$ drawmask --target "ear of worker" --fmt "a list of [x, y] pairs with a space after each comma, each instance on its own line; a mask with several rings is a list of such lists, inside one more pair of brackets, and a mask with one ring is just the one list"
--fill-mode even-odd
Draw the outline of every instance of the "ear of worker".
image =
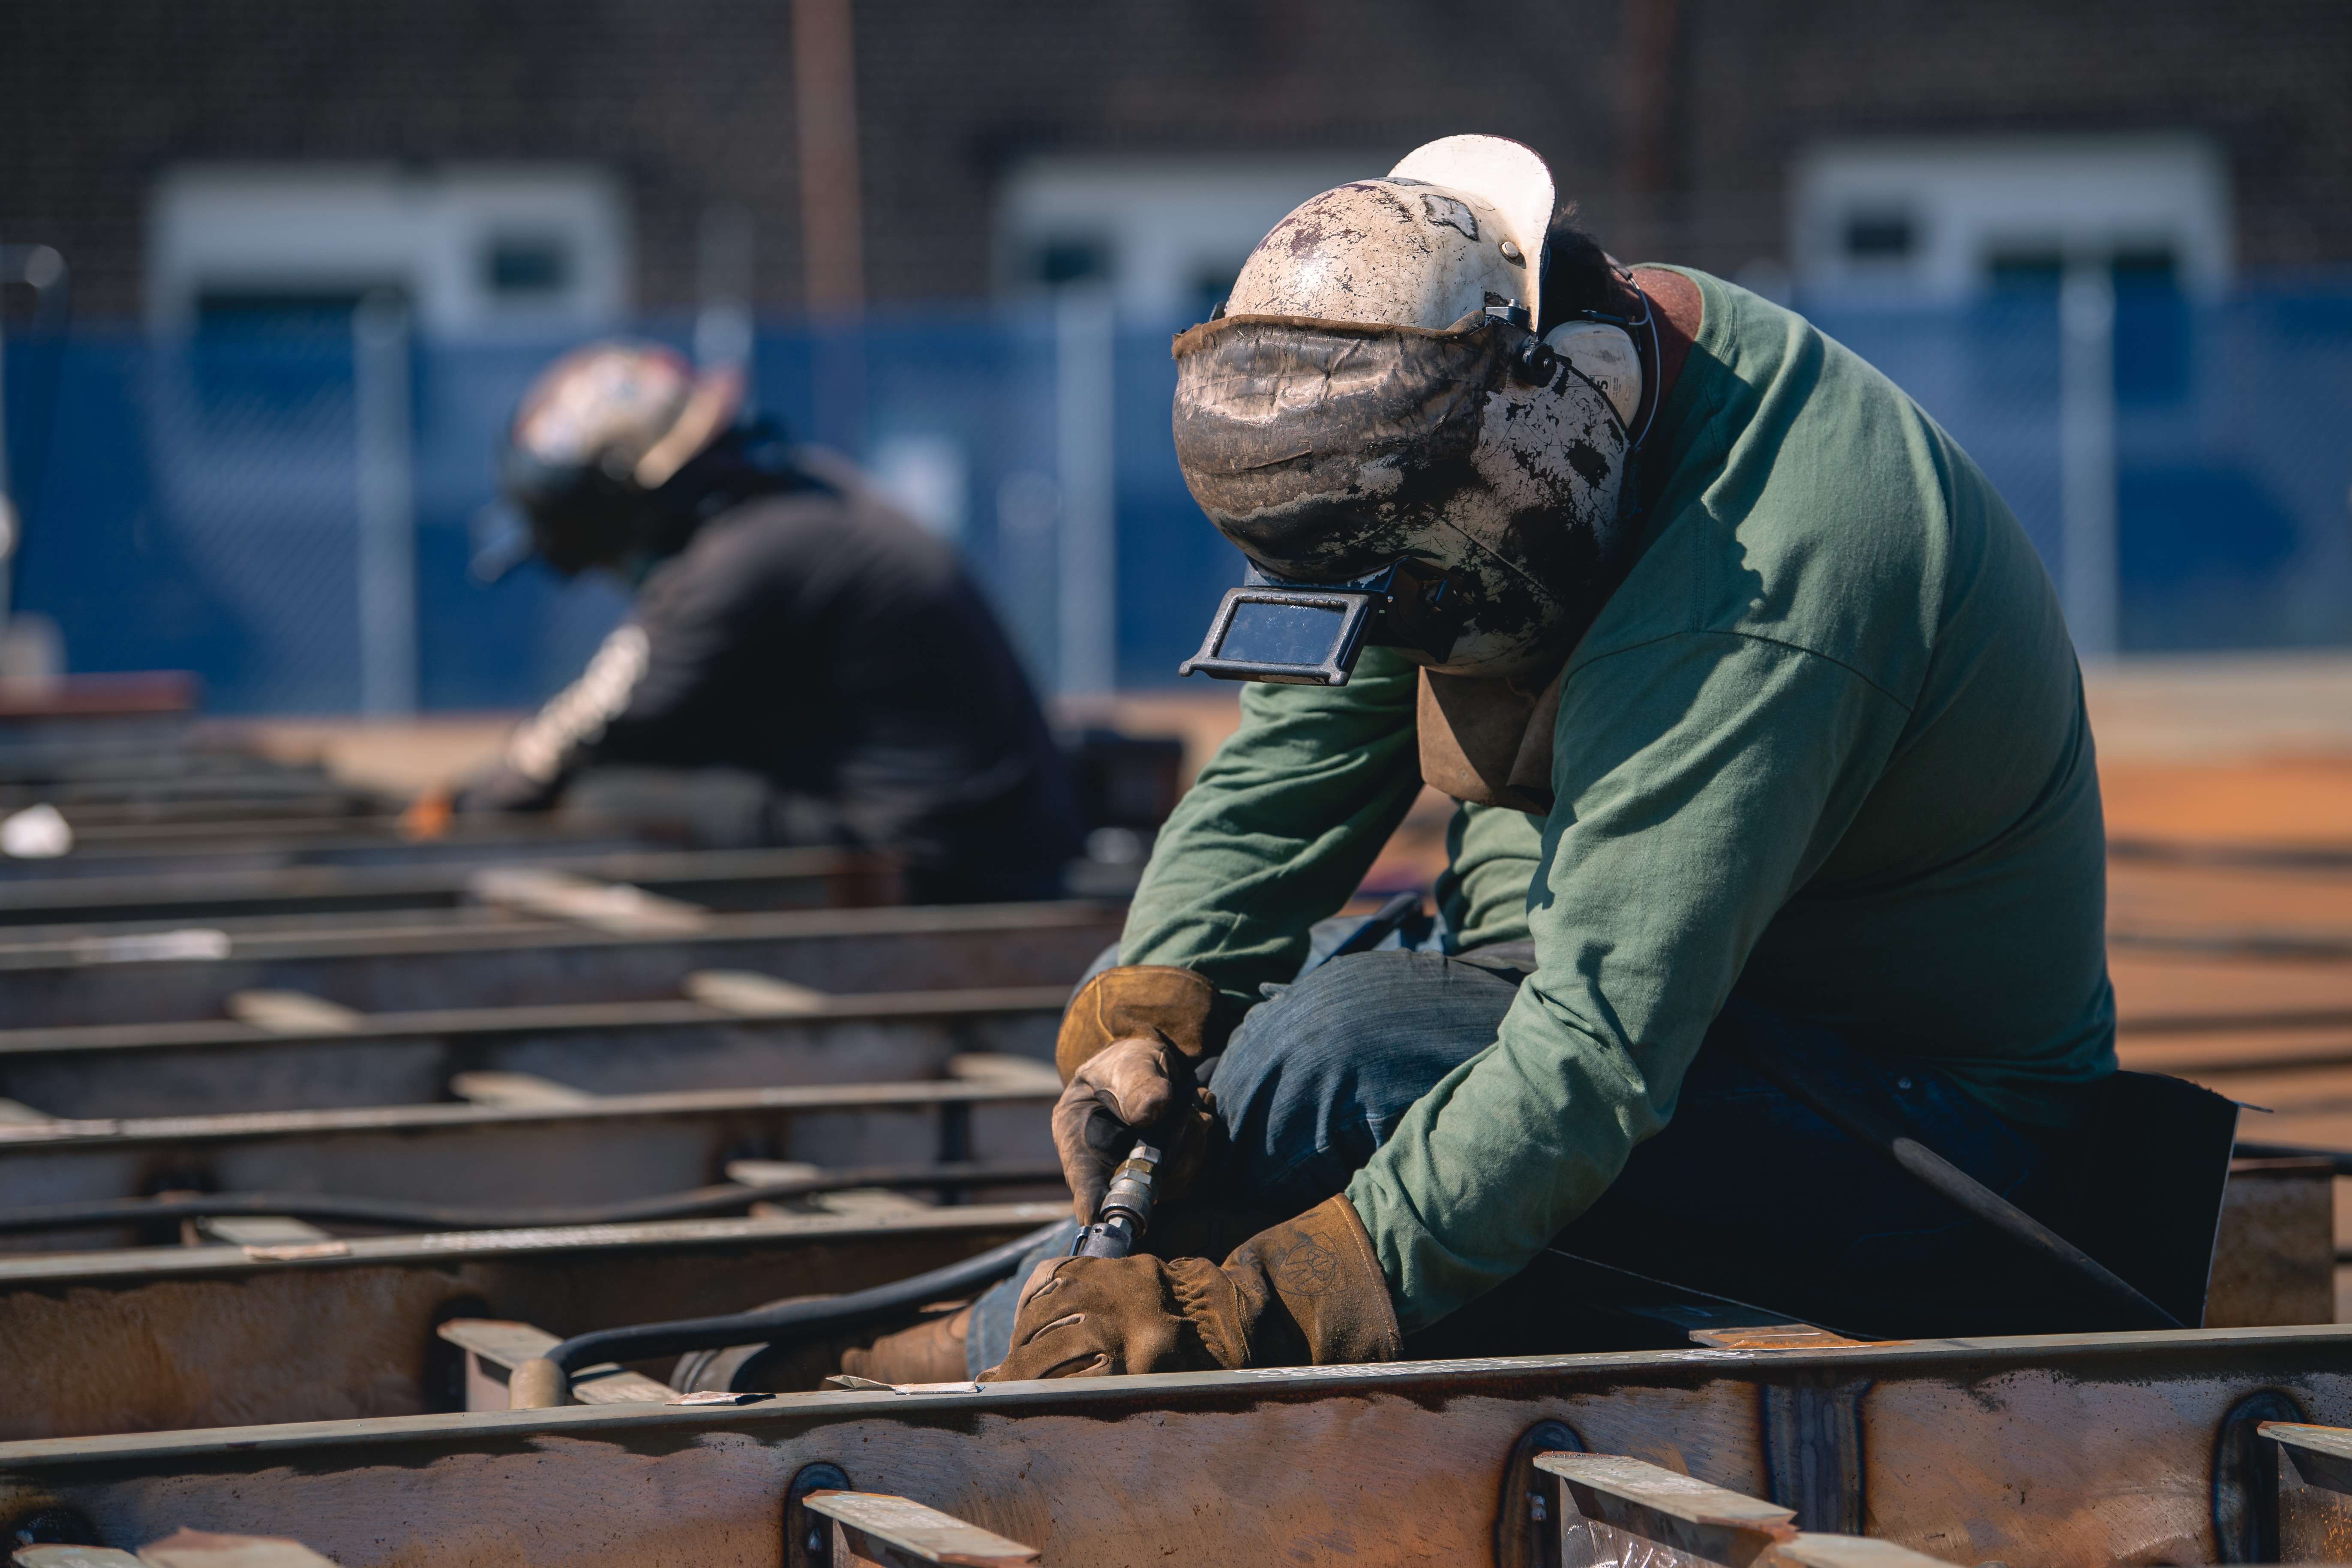
[[1011, 1352], [1002, 1364], [981, 1374], [982, 1381], [1394, 1361], [1402, 1357], [1402, 1334], [1369, 1234], [1345, 1196], [1334, 1196], [1304, 1215], [1261, 1231], [1218, 1265], [1199, 1258], [1165, 1260], [1140, 1254], [1117, 1258], [1078, 1257], [1061, 1259], [1026, 1289], [1016, 1315]]

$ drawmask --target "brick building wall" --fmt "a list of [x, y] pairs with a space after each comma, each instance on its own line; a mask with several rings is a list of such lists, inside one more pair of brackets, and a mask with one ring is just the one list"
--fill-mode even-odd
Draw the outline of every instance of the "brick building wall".
[[[1804, 138], [1831, 132], [2164, 127], [2208, 131], [2232, 159], [2242, 260], [2252, 267], [2352, 263], [2352, 7], [2313, 0], [1504, 0], [1472, 9], [1424, 0], [854, 0], [867, 289], [877, 299], [971, 296], [988, 289], [991, 206], [999, 174], [1022, 154], [1045, 151], [1215, 153], [1394, 146], [1473, 128], [1517, 137], [1538, 148], [1613, 248], [1727, 269], [1781, 249], [1788, 155]], [[802, 289], [790, 11], [783, 0], [416, 0], [394, 6], [321, 5], [309, 0], [78, 0], [0, 8], [0, 237], [55, 243], [75, 266], [83, 310], [122, 316], [139, 310], [142, 221], [150, 178], [171, 160], [235, 158], [586, 158], [618, 168], [634, 190], [639, 300], [659, 307], [693, 299], [697, 217], [713, 203], [740, 204], [754, 217], [758, 299], [788, 308]]]

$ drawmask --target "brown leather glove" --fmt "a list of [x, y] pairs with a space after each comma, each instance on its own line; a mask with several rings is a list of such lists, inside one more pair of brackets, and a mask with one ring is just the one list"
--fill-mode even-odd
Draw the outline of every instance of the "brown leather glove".
[[1118, 1041], [1138, 1037], [1154, 1039], [1195, 1063], [1221, 1048], [1231, 1024], [1221, 1021], [1221, 999], [1207, 978], [1192, 970], [1160, 965], [1126, 965], [1105, 970], [1081, 986], [1068, 1005], [1057, 1036], [1056, 1065], [1066, 1085], [1088, 1060]]
[[1263, 1231], [1234, 1251], [1221, 1267], [1199, 1258], [1163, 1261], [1142, 1254], [1121, 1258], [1069, 1258], [1039, 1267], [1017, 1310], [1011, 1352], [1003, 1363], [981, 1374], [981, 1381], [1391, 1361], [1402, 1355], [1401, 1332], [1370, 1237], [1345, 1196], [1336, 1196], [1306, 1214]]
[[1220, 998], [1207, 979], [1190, 969], [1135, 964], [1105, 971], [1083, 985], [1066, 1012], [1057, 1040], [1056, 1058], [1066, 1087], [1052, 1115], [1052, 1133], [1080, 1223], [1092, 1222], [1110, 1177], [1138, 1130], [1157, 1127], [1165, 1141], [1157, 1195], [1162, 1202], [1181, 1195], [1209, 1158], [1216, 1130], [1207, 1097], [1195, 1084], [1192, 1068], [1223, 1036], [1215, 1025]]
[[1212, 1095], [1196, 1086], [1190, 1059], [1157, 1040], [1139, 1037], [1118, 1041], [1088, 1060], [1066, 1088], [1052, 1111], [1051, 1131], [1080, 1224], [1092, 1223], [1113, 1173], [1140, 1130], [1152, 1129], [1163, 1141], [1155, 1189], [1155, 1200], [1165, 1203], [1186, 1194], [1221, 1140], [1222, 1127], [1213, 1118]]

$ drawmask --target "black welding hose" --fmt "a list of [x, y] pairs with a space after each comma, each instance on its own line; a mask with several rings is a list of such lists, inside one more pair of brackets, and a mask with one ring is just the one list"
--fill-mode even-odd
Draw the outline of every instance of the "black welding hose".
[[888, 1284], [845, 1295], [803, 1300], [748, 1312], [593, 1331], [564, 1341], [545, 1353], [564, 1373], [604, 1362], [631, 1363], [698, 1351], [791, 1339], [859, 1326], [910, 1311], [934, 1301], [973, 1294], [1010, 1275], [1024, 1257], [1060, 1230], [1066, 1221], [1057, 1220], [971, 1258]]
[[163, 1197], [91, 1200], [0, 1208], [0, 1235], [207, 1217], [270, 1216], [443, 1231], [507, 1229], [625, 1223], [727, 1214], [752, 1204], [856, 1188], [972, 1187], [1061, 1184], [1059, 1164], [947, 1163], [846, 1167], [756, 1185], [730, 1184], [604, 1205], [564, 1207], [486, 1208], [431, 1205], [371, 1196], [283, 1193], [176, 1194]]
[[1919, 1183], [2034, 1253], [2068, 1270], [2140, 1321], [2139, 1326], [2177, 1329], [2186, 1327], [2170, 1312], [2038, 1220], [1865, 1108], [1811, 1079], [1800, 1060], [1748, 1026], [1723, 1030], [1718, 1036], [1752, 1068], [1853, 1139], [1884, 1155]]

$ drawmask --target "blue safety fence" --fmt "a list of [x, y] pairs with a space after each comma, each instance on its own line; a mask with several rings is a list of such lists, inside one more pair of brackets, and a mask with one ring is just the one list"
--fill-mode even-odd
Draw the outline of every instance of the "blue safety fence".
[[[7, 433], [19, 490], [34, 483], [13, 604], [57, 620], [75, 670], [186, 668], [202, 673], [215, 711], [347, 711], [361, 703], [359, 403], [348, 331], [226, 328], [166, 342], [131, 328], [82, 326], [61, 346], [16, 338], [6, 349]], [[2352, 644], [2352, 279], [2331, 279], [2205, 301], [2119, 294], [2112, 345], [2119, 644], [2126, 651]], [[774, 322], [757, 334], [756, 395], [795, 429], [859, 457], [929, 525], [959, 542], [1047, 690], [1058, 679], [1061, 488], [1068, 437], [1056, 393], [1068, 362], [1054, 311], [965, 309], [877, 312], [853, 330]], [[415, 531], [416, 691], [428, 710], [511, 708], [536, 702], [572, 676], [626, 602], [618, 587], [589, 578], [565, 584], [533, 564], [487, 588], [468, 578], [469, 522], [492, 492], [494, 437], [533, 373], [570, 341], [419, 339], [410, 344], [407, 439]], [[2055, 299], [1996, 297], [1968, 307], [1927, 309], [1809, 303], [1813, 319], [1911, 392], [1976, 457], [2063, 575], [2060, 327]], [[1169, 684], [1242, 563], [1193, 508], [1174, 466], [1169, 433], [1171, 321], [1122, 321], [1111, 340], [1110, 458], [1115, 515], [1117, 681], [1129, 688]], [[677, 320], [643, 330], [685, 347], [692, 323]]]

